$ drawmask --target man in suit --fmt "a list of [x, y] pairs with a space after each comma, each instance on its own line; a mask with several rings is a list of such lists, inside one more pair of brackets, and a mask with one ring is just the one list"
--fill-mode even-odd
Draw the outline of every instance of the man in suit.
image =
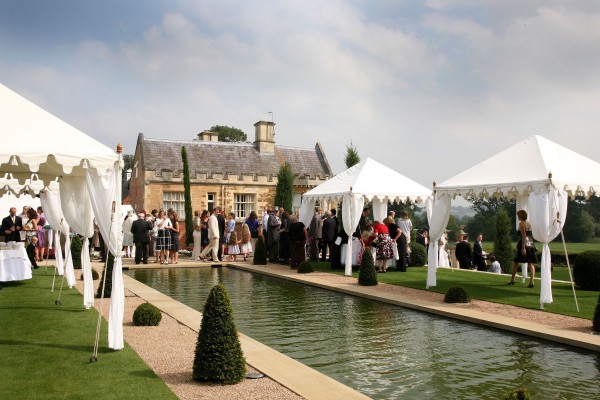
[[483, 235], [480, 233], [477, 237], [476, 241], [474, 242], [473, 249], [473, 263], [477, 268], [478, 271], [487, 271], [486, 258], [486, 253], [483, 251], [482, 244]]
[[219, 228], [219, 240], [218, 259], [222, 261], [223, 257], [224, 249], [226, 245], [225, 240], [226, 239], [225, 234], [226, 220], [220, 207], [217, 207], [218, 212], [217, 217], [218, 224]]
[[21, 237], [20, 233], [23, 229], [21, 217], [17, 216], [17, 211], [15, 207], [10, 208], [10, 215], [4, 218], [1, 225], [1, 230], [5, 237], [5, 242], [9, 242], [12, 241], [17, 242], [21, 242]]
[[220, 207], [213, 208], [213, 212], [208, 221], [208, 229], [209, 243], [203, 251], [199, 255], [200, 259], [204, 261], [206, 255], [210, 252], [212, 252], [213, 261], [219, 261], [218, 255], [220, 244], [220, 233], [218, 220], [217, 216], [218, 216], [220, 212]]
[[323, 221], [322, 236], [322, 244], [321, 249], [322, 253], [321, 260], [323, 262], [327, 261], [327, 253], [329, 252], [330, 259], [331, 258], [334, 241], [336, 237], [337, 232], [336, 227], [336, 221], [332, 218], [330, 210], [325, 212], [325, 217]]
[[323, 227], [321, 215], [322, 211], [320, 207], [315, 207], [315, 212], [313, 217], [309, 226], [309, 237], [311, 238], [310, 253], [310, 260], [314, 262], [318, 262], [319, 258], [320, 242], [322, 238], [322, 227]]
[[456, 245], [455, 251], [455, 255], [460, 269], [472, 269], [472, 252], [471, 247], [468, 241], [468, 235], [464, 234], [461, 241]]
[[148, 264], [150, 237], [150, 232], [154, 226], [148, 219], [147, 221], [145, 211], [142, 210], [138, 215], [138, 219], [132, 222], [131, 231], [133, 235], [133, 241], [135, 245], [135, 265], [140, 264], [141, 261], [144, 264]]
[[276, 206], [272, 207], [272, 208], [267, 221], [267, 235], [268, 241], [267, 253], [270, 262], [277, 262], [279, 259], [279, 242], [280, 228], [281, 222], [279, 216], [279, 208]]

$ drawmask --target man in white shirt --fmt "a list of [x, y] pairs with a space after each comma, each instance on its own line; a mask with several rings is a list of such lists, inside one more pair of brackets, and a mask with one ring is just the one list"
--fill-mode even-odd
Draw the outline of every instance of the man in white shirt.
[[218, 257], [219, 245], [220, 236], [219, 227], [217, 216], [220, 213], [219, 208], [214, 208], [212, 214], [209, 218], [208, 223], [208, 229], [209, 243], [205, 249], [200, 253], [199, 258], [204, 261], [207, 254], [212, 250], [212, 257], [213, 261], [219, 261]]

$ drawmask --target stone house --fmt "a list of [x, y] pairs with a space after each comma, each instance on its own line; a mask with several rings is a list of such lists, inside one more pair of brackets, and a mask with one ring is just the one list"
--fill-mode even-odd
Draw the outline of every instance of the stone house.
[[[238, 221], [243, 221], [253, 209], [260, 215], [266, 205], [273, 206], [279, 169], [286, 161], [290, 164], [295, 175], [294, 188], [294, 212], [299, 209], [302, 194], [333, 176], [332, 170], [319, 142], [312, 148], [299, 148], [275, 145], [274, 122], [260, 121], [255, 124], [255, 143], [241, 143], [219, 142], [217, 133], [207, 131], [201, 132], [195, 140], [150, 139], [139, 133], [129, 185], [129, 203], [136, 210], [168, 209], [173, 208], [181, 220], [185, 217], [184, 204], [183, 165], [181, 155], [182, 145], [186, 148], [190, 173], [192, 207], [194, 211], [210, 210], [219, 205], [227, 212], [234, 211]], [[180, 238], [186, 237], [182, 231]]]

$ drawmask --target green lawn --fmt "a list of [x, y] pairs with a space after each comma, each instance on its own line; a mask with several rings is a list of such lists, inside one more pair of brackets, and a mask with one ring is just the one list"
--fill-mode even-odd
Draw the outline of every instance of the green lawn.
[[[429, 289], [435, 292], [444, 293], [452, 286], [459, 285], [465, 288], [472, 298], [527, 308], [539, 309], [540, 281], [536, 280], [536, 288], [530, 289], [522, 284], [518, 275], [514, 286], [505, 285], [509, 278], [509, 275], [499, 275], [452, 269], [440, 268], [437, 272], [437, 286]], [[571, 285], [567, 283], [552, 282], [553, 303], [544, 305], [544, 309], [548, 312], [588, 319], [592, 319], [598, 300], [599, 292], [576, 290], [580, 312], [578, 313], [576, 308]], [[409, 267], [406, 273], [389, 272], [385, 274], [377, 274], [379, 282], [425, 290], [427, 271], [426, 267]], [[343, 275], [343, 271], [332, 271], [329, 263], [313, 263], [315, 270]], [[554, 269], [561, 272], [553, 275], [553, 279], [568, 280], [568, 271], [564, 268], [558, 268]], [[352, 277], [357, 278], [359, 273], [355, 272]], [[558, 279], [556, 275], [561, 275]]]
[[50, 294], [53, 269], [48, 269], [48, 274], [41, 268], [34, 271], [33, 279], [24, 281], [3, 283], [4, 288], [0, 292], [0, 385], [0, 398], [7, 399], [178, 399], [171, 391], [129, 346], [120, 351], [109, 350], [107, 346], [107, 322], [103, 321], [98, 358], [98, 362], [90, 363], [94, 342], [98, 314], [95, 309], [85, 310], [82, 305], [82, 297], [76, 289], [63, 290], [62, 305], [54, 305], [59, 291]]

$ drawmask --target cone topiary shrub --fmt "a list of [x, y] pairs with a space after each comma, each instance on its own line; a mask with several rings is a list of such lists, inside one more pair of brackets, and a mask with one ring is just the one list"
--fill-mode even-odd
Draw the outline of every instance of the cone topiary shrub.
[[[99, 274], [96, 270], [92, 269], [92, 279], [95, 280], [99, 279]], [[80, 279], [83, 280], [83, 275], [82, 273]]]
[[600, 251], [596, 250], [590, 250], [580, 253], [576, 258], [573, 267], [573, 278], [577, 286], [585, 290], [600, 290]]
[[103, 271], [100, 283], [98, 287], [96, 297], [98, 298], [102, 297], [102, 289], [104, 281], [104, 277], [106, 273], [106, 279], [104, 287], [104, 298], [110, 298], [112, 291], [112, 274], [114, 263], [114, 256], [110, 252], [108, 253], [107, 266], [103, 270]]
[[256, 265], [265, 265], [267, 264], [267, 260], [266, 249], [263, 237], [259, 236], [256, 243], [256, 248], [254, 249], [253, 264]]
[[593, 327], [595, 332], [600, 332], [600, 296], [599, 296], [597, 305], [595, 311], [593, 321]]
[[161, 311], [157, 307], [152, 304], [148, 303], [143, 303], [138, 306], [134, 312], [133, 317], [133, 322], [135, 326], [157, 326], [160, 322], [162, 318]]
[[410, 245], [411, 250], [409, 266], [424, 266], [427, 262], [427, 251], [426, 247], [420, 244], [421, 243], [411, 242]]
[[444, 302], [449, 303], [469, 303], [471, 300], [470, 296], [466, 290], [462, 287], [458, 286], [454, 286], [449, 288], [445, 295]]
[[506, 394], [507, 395], [503, 398], [506, 400], [530, 400], [531, 396], [527, 389], [523, 386], [519, 387], [521, 388], [515, 389]]
[[245, 378], [246, 366], [233, 316], [228, 293], [223, 285], [215, 285], [209, 294], [204, 308], [201, 326], [196, 347], [193, 368], [193, 379], [197, 381], [230, 384], [238, 383]]
[[71, 252], [73, 264], [73, 268], [76, 269], [80, 269], [82, 268], [81, 259], [81, 254], [83, 243], [81, 237], [77, 235], [74, 235], [71, 241]]
[[371, 250], [368, 246], [364, 251], [362, 257], [361, 264], [359, 270], [359, 274], [358, 281], [359, 285], [366, 286], [373, 286], [378, 285], [377, 275], [376, 271]]
[[300, 263], [298, 269], [298, 273], [310, 273], [314, 272], [313, 266], [309, 260], [305, 260]]

